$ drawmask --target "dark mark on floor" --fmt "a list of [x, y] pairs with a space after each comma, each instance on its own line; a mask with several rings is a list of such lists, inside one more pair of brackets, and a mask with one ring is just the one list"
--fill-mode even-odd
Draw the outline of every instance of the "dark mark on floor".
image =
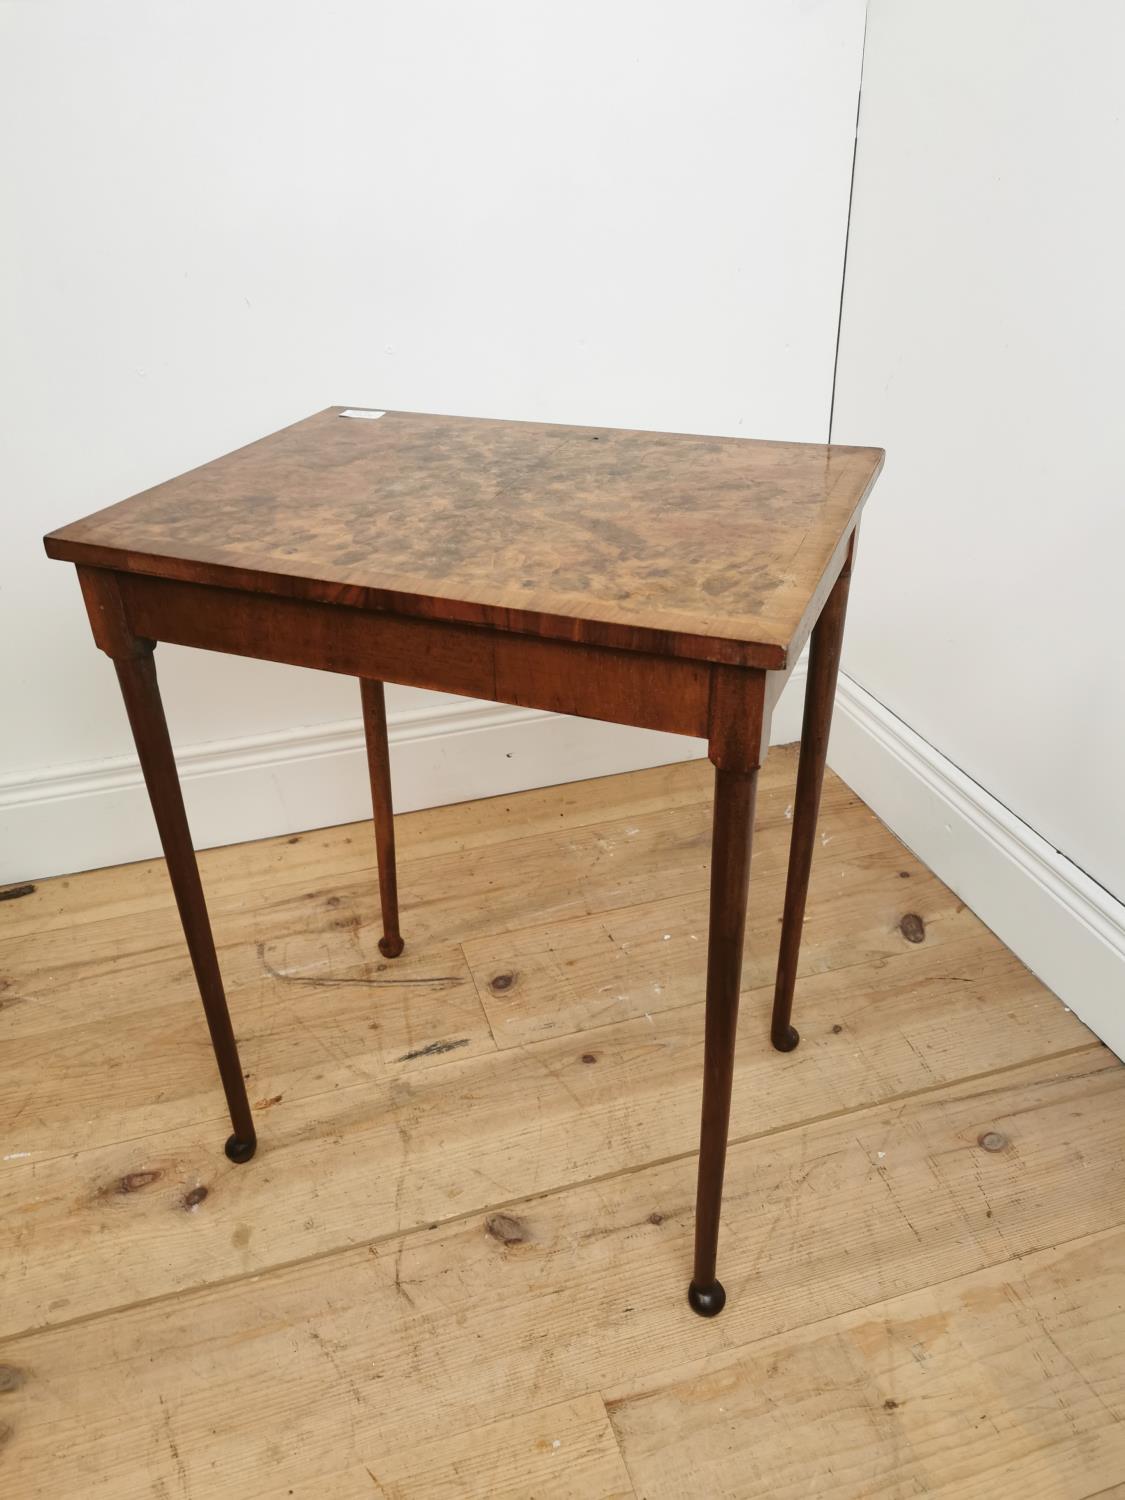
[[0, 1365], [0, 1393], [8, 1393], [13, 1392], [21, 1388], [25, 1382], [26, 1376], [23, 1370], [13, 1365]]
[[525, 1223], [516, 1217], [505, 1213], [499, 1213], [490, 1217], [485, 1224], [486, 1233], [504, 1245], [525, 1243], [530, 1237]]
[[398, 1058], [397, 1061], [403, 1062], [423, 1057], [439, 1055], [453, 1051], [469, 1044], [469, 1037], [452, 1041], [435, 1041], [421, 1048], [409, 1051]]
[[184, 1196], [182, 1202], [185, 1211], [191, 1211], [198, 1207], [208, 1196], [209, 1190], [205, 1185], [199, 1185], [187, 1192]]
[[107, 1196], [111, 1194], [128, 1195], [141, 1190], [159, 1180], [163, 1174], [161, 1169], [149, 1169], [132, 1172], [123, 1176], [116, 1182], [101, 1190], [100, 1196]]
[[925, 938], [925, 925], [921, 916], [915, 913], [907, 913], [900, 920], [899, 929], [903, 937], [911, 943], [922, 943]]
[[28, 896], [34, 892], [36, 888], [35, 883], [27, 883], [0, 889], [0, 901], [13, 900]]
[[172, 1433], [171, 1422], [171, 1415], [162, 1394], [158, 1398], [163, 1416], [163, 1422], [166, 1438], [171, 1455], [175, 1463], [180, 1485], [184, 1494], [189, 1493], [189, 1483], [186, 1468]]

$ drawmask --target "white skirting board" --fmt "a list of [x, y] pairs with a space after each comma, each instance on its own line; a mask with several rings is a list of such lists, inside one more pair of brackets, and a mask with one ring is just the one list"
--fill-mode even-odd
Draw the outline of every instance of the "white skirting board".
[[854, 681], [840, 675], [829, 752], [829, 765], [873, 810], [1115, 1053], [1125, 1058], [1125, 906], [1105, 890]]
[[[448, 700], [388, 714], [395, 811], [403, 812], [698, 758], [707, 752], [703, 740], [449, 696]], [[177, 762], [194, 843], [200, 849], [369, 818], [371, 807], [362, 724], [357, 719], [177, 748]], [[0, 886], [153, 857], [161, 851], [137, 760], [131, 755], [84, 764], [51, 767], [0, 777]], [[793, 740], [800, 729], [800, 685], [785, 690], [775, 712], [774, 743]]]
[[[389, 715], [394, 803], [399, 812], [691, 759], [706, 754], [704, 741], [464, 699], [453, 699]], [[362, 723], [358, 719], [180, 748], [176, 754], [194, 842], [199, 849], [371, 817]], [[160, 851], [137, 761], [128, 756], [87, 764], [49, 768], [0, 779], [0, 885], [153, 857]]]
[[[1125, 1057], [1125, 908], [852, 680], [841, 674], [829, 754], [830, 765], [911, 849], [973, 909], [1019, 957], [1117, 1053]], [[706, 752], [703, 741], [467, 700], [455, 700], [393, 714], [389, 725], [396, 811], [404, 811], [700, 757]], [[370, 807], [362, 729], [357, 720], [185, 748], [178, 757], [193, 835], [200, 848], [366, 818]], [[87, 765], [53, 768], [0, 780], [0, 885], [155, 856], [160, 850], [136, 761], [124, 758]], [[799, 737], [805, 663], [800, 662], [775, 711], [772, 740], [782, 744]]]

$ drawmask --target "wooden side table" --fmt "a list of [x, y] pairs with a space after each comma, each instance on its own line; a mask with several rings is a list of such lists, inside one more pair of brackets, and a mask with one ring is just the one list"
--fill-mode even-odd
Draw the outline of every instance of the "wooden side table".
[[256, 1137], [154, 670], [154, 643], [161, 641], [330, 670], [359, 677], [370, 764], [383, 925], [380, 949], [389, 958], [401, 953], [383, 681], [707, 738], [715, 779], [702, 1116], [691, 1306], [704, 1317], [720, 1313], [726, 1298], [716, 1267], [758, 768], [767, 750], [771, 710], [808, 635], [812, 639], [771, 1040], [783, 1052], [798, 1045], [791, 1009], [858, 517], [884, 458], [878, 449], [753, 441], [333, 408], [47, 536], [47, 554], [76, 564], [96, 643], [115, 663], [203, 1002], [234, 1130], [225, 1151], [237, 1163], [254, 1156]]

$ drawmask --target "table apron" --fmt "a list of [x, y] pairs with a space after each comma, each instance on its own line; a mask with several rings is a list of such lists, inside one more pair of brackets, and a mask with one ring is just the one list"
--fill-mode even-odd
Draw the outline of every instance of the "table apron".
[[81, 569], [118, 591], [125, 625], [135, 636], [489, 700], [704, 738], [710, 735], [713, 678], [744, 680], [749, 697], [757, 694], [765, 674], [756, 669], [715, 668], [709, 663], [537, 638], [487, 628], [435, 621], [133, 574]]

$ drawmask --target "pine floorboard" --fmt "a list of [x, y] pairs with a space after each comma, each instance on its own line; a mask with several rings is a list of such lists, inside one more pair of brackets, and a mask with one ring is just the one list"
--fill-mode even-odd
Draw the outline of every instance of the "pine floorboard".
[[27, 1499], [452, 1500], [456, 1497], [908, 1497], [1092, 1500], [1125, 1490], [1125, 1068], [830, 774], [826, 784], [796, 1001], [801, 1048], [773, 1054], [767, 1034], [796, 765], [793, 748], [773, 751], [761, 778], [720, 1265], [730, 1300], [722, 1318], [704, 1323], [687, 1309], [701, 1066], [711, 772], [703, 761], [406, 815], [397, 821], [405, 956], [380, 958], [372, 832], [364, 823], [205, 852], [200, 861], [262, 1145], [247, 1167], [225, 1161], [223, 1104], [163, 864], [154, 861], [46, 881], [0, 909], [0, 1492]]

